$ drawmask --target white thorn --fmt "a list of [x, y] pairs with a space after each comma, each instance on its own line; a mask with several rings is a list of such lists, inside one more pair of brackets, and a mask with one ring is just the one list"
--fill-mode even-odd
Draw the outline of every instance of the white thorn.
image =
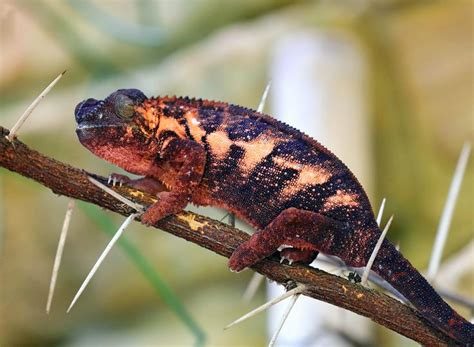
[[263, 94], [262, 95], [260, 102], [257, 109], [257, 112], [263, 112], [266, 102], [266, 101], [268, 94], [269, 90], [271, 86], [272, 81], [271, 80], [268, 82]]
[[230, 226], [235, 227], [235, 214], [231, 213], [229, 213], [229, 225], [232, 225]]
[[111, 195], [120, 201], [129, 206], [135, 209], [135, 210], [139, 212], [143, 212], [145, 207], [132, 201], [124, 197], [113, 190], [93, 178], [89, 176], [88, 175], [88, 180], [95, 185]]
[[11, 129], [10, 132], [6, 137], [9, 141], [12, 141], [14, 137], [24, 123], [41, 101], [51, 90], [66, 72], [65, 70], [55, 78], [40, 94], [28, 107], [14, 125]]
[[70, 200], [67, 209], [63, 223], [57, 248], [56, 254], [54, 262], [53, 267], [49, 289], [46, 308], [46, 313], [49, 314], [54, 293], [56, 284], [57, 277], [60, 265], [66, 239], [70, 223], [72, 213], [75, 204], [74, 200]]
[[374, 248], [365, 268], [362, 276], [361, 283], [363, 285], [365, 285], [367, 281], [370, 271], [371, 268], [378, 252], [393, 220], [393, 214], [388, 221]]
[[443, 251], [448, 234], [455, 206], [465, 172], [470, 152], [471, 147], [469, 143], [465, 143], [461, 151], [456, 167], [442, 214], [439, 223], [436, 237], [431, 256], [427, 274], [427, 278], [429, 281], [433, 281], [438, 271]]
[[273, 299], [251, 311], [246, 314], [228, 325], [223, 329], [225, 330], [251, 317], [265, 310], [270, 307], [291, 296], [297, 294], [301, 294], [304, 290], [306, 288], [304, 285], [300, 284], [295, 288], [291, 290], [288, 291], [280, 296]]
[[242, 297], [242, 302], [243, 300], [246, 304], [247, 303], [254, 297], [264, 278], [265, 277], [260, 274], [256, 272], [255, 272], [252, 277], [248, 284], [246, 289]]
[[287, 307], [285, 310], [277, 329], [271, 339], [268, 345], [268, 347], [273, 347], [276, 341], [285, 322], [294, 305], [301, 294], [296, 294], [291, 297], [291, 301], [289, 302]]
[[229, 216], [230, 213], [226, 213], [219, 221], [220, 222], [222, 222], [225, 218]]
[[67, 310], [67, 314], [71, 310], [75, 303], [82, 293], [103, 261], [125, 229], [135, 217], [139, 215], [139, 213], [133, 213], [124, 221], [116, 233], [110, 241], [94, 265], [84, 281], [73, 299], [68, 309]]
[[108, 184], [110, 185], [112, 178], [113, 177], [109, 175], [107, 183]]
[[383, 199], [380, 206], [377, 216], [376, 221], [378, 226], [380, 227], [382, 219], [384, 209], [386, 201], [386, 198], [383, 198]]

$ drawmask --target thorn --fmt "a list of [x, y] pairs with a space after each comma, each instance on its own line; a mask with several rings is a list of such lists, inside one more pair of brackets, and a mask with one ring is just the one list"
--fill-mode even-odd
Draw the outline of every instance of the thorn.
[[228, 214], [229, 218], [229, 223], [227, 223], [233, 227], [235, 227], [235, 214], [231, 213]]
[[301, 294], [296, 294], [291, 297], [291, 301], [289, 302], [287, 307], [285, 310], [277, 329], [271, 339], [268, 345], [268, 347], [273, 347], [277, 339], [286, 320], [294, 305]]
[[226, 213], [219, 221], [222, 222], [228, 215], [229, 217], [229, 213]]
[[300, 294], [305, 290], [306, 286], [302, 284], [300, 284], [295, 288], [290, 290], [280, 296], [273, 299], [251, 311], [233, 322], [228, 325], [223, 329], [226, 330], [235, 325], [261, 312], [272, 306], [289, 297], [296, 294]]
[[364, 285], [366, 284], [370, 271], [371, 268], [378, 252], [393, 220], [393, 214], [388, 221], [374, 248], [365, 268], [362, 277], [361, 284]]
[[113, 190], [90, 176], [88, 176], [88, 180], [92, 183], [98, 187], [111, 195], [120, 201], [136, 210], [138, 212], [144, 212], [144, 206], [143, 206], [132, 201], [124, 197]]
[[46, 313], [49, 314], [50, 312], [51, 305], [54, 294], [56, 282], [57, 277], [60, 265], [66, 239], [70, 223], [72, 212], [74, 208], [75, 204], [74, 200], [70, 199], [68, 204], [67, 209], [62, 227], [58, 244], [51, 277], [48, 295], [46, 307]]
[[448, 194], [438, 227], [436, 237], [431, 256], [427, 274], [427, 278], [430, 282], [434, 280], [439, 269], [441, 258], [447, 237], [457, 199], [464, 176], [471, 148], [470, 144], [467, 141], [463, 146], [457, 163]]
[[109, 242], [97, 261], [94, 265], [84, 281], [73, 299], [68, 309], [66, 310], [68, 314], [90, 281], [97, 270], [101, 264], [116, 242], [122, 234], [125, 229], [135, 217], [141, 213], [133, 213], [123, 222], [116, 233], [113, 237]]
[[110, 185], [112, 178], [112, 177], [110, 174], [108, 178], [107, 184]]
[[17, 121], [12, 128], [10, 132], [6, 137], [10, 142], [13, 140], [16, 134], [27, 119], [42, 100], [51, 90], [61, 78], [64, 75], [66, 71], [64, 71], [55, 78], [40, 94], [28, 107]]
[[270, 80], [267, 84], [265, 89], [262, 95], [260, 102], [258, 106], [257, 111], [258, 112], [262, 113], [264, 109], [269, 90], [271, 86], [272, 81]]
[[246, 289], [242, 297], [242, 301], [246, 303], [250, 302], [255, 295], [262, 282], [264, 278], [265, 277], [260, 274], [256, 272], [255, 272], [252, 277], [248, 284]]
[[235, 215], [229, 212], [228, 212], [218, 221], [222, 222], [225, 218], [229, 217], [228, 224], [232, 226], [233, 227], [235, 227]]
[[377, 216], [376, 221], [378, 226], [380, 227], [382, 219], [384, 208], [385, 208], [386, 198], [383, 198], [383, 199], [380, 206]]

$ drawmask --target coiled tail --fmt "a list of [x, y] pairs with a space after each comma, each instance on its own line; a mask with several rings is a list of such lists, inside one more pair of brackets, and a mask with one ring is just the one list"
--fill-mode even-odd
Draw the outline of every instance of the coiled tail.
[[432, 325], [463, 345], [469, 346], [474, 346], [474, 325], [470, 323], [453, 310], [437, 293], [424, 277], [395, 249], [396, 248], [385, 239], [372, 267], [372, 270], [388, 282], [408, 300]]

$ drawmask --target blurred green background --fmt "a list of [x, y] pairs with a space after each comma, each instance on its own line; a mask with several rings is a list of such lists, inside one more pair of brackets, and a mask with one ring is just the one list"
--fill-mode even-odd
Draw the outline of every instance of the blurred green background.
[[[104, 175], [118, 170], [89, 153], [75, 138], [74, 106], [85, 97], [103, 98], [118, 88], [139, 88], [149, 95], [185, 95], [221, 100], [255, 108], [268, 81], [274, 77], [270, 72], [273, 48], [281, 39], [308, 30], [344, 33], [357, 45], [368, 68], [367, 99], [373, 178], [369, 195], [375, 207], [384, 196], [388, 198], [387, 213], [394, 213], [396, 219], [388, 237], [401, 245], [402, 252], [420, 269], [426, 268], [439, 218], [462, 143], [473, 140], [474, 127], [473, 100], [473, 1], [368, 1], [200, 0], [14, 1], [0, 0], [0, 124], [9, 128], [44, 87], [62, 70], [68, 71], [20, 132], [20, 139], [39, 151], [64, 162]], [[73, 346], [100, 345], [190, 345], [202, 342], [210, 346], [262, 346], [266, 342], [264, 314], [230, 331], [222, 331], [224, 325], [264, 300], [263, 290], [247, 305], [239, 301], [251, 275], [249, 271], [236, 275], [228, 271], [225, 259], [168, 234], [134, 224], [125, 232], [132, 246], [113, 250], [70, 314], [64, 313], [76, 290], [110, 237], [105, 231], [117, 228], [123, 218], [82, 203], [75, 209], [50, 316], [44, 311], [53, 259], [67, 201], [29, 180], [0, 168], [0, 248], [1, 260], [0, 345], [50, 345]], [[473, 165], [470, 161], [461, 191], [444, 256], [453, 256], [473, 239]], [[472, 298], [474, 294], [472, 267], [460, 281], [459, 292]], [[379, 328], [373, 343], [399, 343], [393, 333], [387, 338], [385, 329]], [[207, 209], [203, 212], [220, 219], [226, 212]], [[163, 297], [163, 281], [176, 295]], [[464, 316], [469, 312], [457, 307]]]

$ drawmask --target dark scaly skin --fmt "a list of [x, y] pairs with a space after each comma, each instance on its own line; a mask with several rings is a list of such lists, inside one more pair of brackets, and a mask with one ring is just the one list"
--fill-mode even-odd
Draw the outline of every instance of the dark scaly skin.
[[[310, 264], [319, 252], [337, 256], [352, 267], [364, 267], [381, 233], [375, 221], [371, 206], [363, 189], [349, 169], [333, 154], [316, 141], [297, 130], [266, 115], [227, 103], [176, 97], [148, 98], [137, 89], [117, 90], [103, 101], [92, 99], [85, 100], [76, 107], [77, 132], [80, 142], [94, 153], [134, 174], [144, 175], [144, 179], [127, 182], [157, 195], [159, 200], [142, 215], [142, 223], [152, 224], [164, 217], [179, 212], [190, 202], [199, 205], [210, 205], [227, 209], [254, 226], [257, 232], [235, 250], [229, 262], [230, 270], [239, 271], [280, 250], [283, 258]], [[474, 343], [474, 327], [446, 304], [428, 283], [388, 241], [384, 241], [372, 269], [390, 283], [411, 302], [428, 321], [461, 344]]]

